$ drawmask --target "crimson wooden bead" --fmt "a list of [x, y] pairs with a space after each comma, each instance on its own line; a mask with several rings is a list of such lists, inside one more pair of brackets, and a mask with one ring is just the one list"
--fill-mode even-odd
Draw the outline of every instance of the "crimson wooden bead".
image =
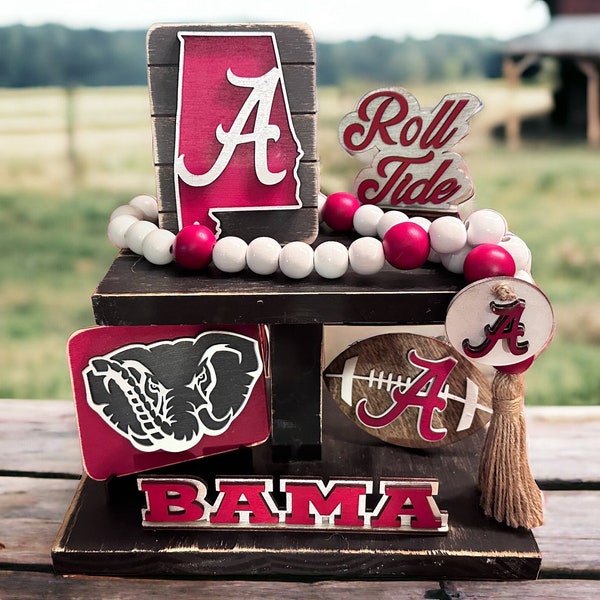
[[426, 261], [430, 251], [430, 244], [428, 234], [419, 224], [408, 221], [397, 224], [390, 228], [383, 237], [382, 244], [386, 260], [393, 266], [399, 269], [407, 270], [417, 268], [423, 265]]
[[527, 371], [533, 363], [535, 359], [535, 356], [532, 356], [527, 359], [523, 361], [514, 364], [498, 366], [495, 367], [497, 371], [506, 374], [521, 374]]
[[215, 237], [212, 231], [203, 225], [195, 224], [183, 227], [176, 236], [174, 241], [173, 248], [174, 257], [177, 264], [186, 269], [196, 270], [205, 268], [210, 263], [212, 256], [212, 251], [216, 241]]
[[469, 283], [485, 278], [497, 276], [503, 276], [514, 277], [516, 269], [515, 262], [510, 253], [503, 248], [495, 244], [482, 244], [472, 249], [467, 256], [464, 262], [463, 269], [463, 274]]
[[354, 214], [361, 205], [358, 199], [352, 194], [345, 192], [335, 192], [328, 196], [322, 211], [322, 220], [332, 229], [338, 231], [347, 231], [352, 230]]

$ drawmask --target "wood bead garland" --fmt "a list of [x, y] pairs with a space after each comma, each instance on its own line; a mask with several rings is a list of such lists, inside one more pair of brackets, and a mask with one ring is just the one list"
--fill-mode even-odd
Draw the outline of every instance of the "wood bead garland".
[[320, 250], [299, 242], [289, 242], [290, 249], [282, 248], [276, 240], [266, 237], [257, 238], [248, 244], [236, 236], [225, 236], [217, 241], [207, 227], [195, 225], [187, 226], [193, 229], [173, 234], [155, 232], [158, 209], [155, 199], [147, 195], [135, 196], [128, 205], [119, 207], [112, 213], [107, 232], [110, 240], [117, 247], [131, 250], [159, 266], [174, 261], [183, 268], [201, 270], [211, 263], [224, 273], [236, 273], [248, 268], [252, 273], [265, 276], [279, 271], [291, 279], [303, 279], [314, 271], [325, 279], [335, 279], [343, 276], [349, 269], [360, 275], [373, 275], [383, 268], [386, 261], [396, 268], [406, 270], [420, 267], [427, 261], [441, 264], [450, 272], [461, 274], [467, 264], [466, 278], [470, 281], [497, 274], [521, 277], [530, 281], [531, 254], [525, 242], [508, 231], [505, 219], [496, 211], [485, 209], [472, 213], [465, 222], [454, 216], [443, 216], [431, 221], [422, 217], [409, 217], [401, 211], [393, 210], [386, 212], [376, 205], [361, 205], [353, 195], [345, 192], [337, 192], [327, 197], [319, 194], [319, 212], [323, 222], [335, 231], [353, 231], [360, 236], [347, 248], [341, 243], [324, 242], [325, 247]]

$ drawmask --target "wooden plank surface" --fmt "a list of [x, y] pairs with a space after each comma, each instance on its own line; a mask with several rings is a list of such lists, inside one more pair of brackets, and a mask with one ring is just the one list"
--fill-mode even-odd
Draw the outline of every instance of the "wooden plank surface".
[[534, 476], [541, 486], [546, 489], [559, 488], [572, 488], [576, 486], [599, 489], [600, 485], [600, 406], [576, 407], [558, 406], [526, 407], [527, 424], [530, 459]]
[[[537, 576], [540, 566], [540, 552], [530, 531], [512, 529], [484, 517], [479, 507], [475, 480], [482, 435], [475, 435], [434, 452], [405, 451], [380, 442], [360, 431], [329, 402], [323, 401], [324, 432], [321, 462], [273, 463], [270, 444], [254, 447], [252, 461], [245, 467], [241, 456], [236, 462], [236, 475], [248, 475], [358, 478], [367, 474], [375, 479], [406, 477], [434, 477], [440, 481], [436, 500], [441, 510], [448, 510], [450, 527], [444, 535], [392, 535], [381, 532], [308, 530], [251, 530], [244, 528], [218, 530], [212, 529], [156, 530], [142, 529], [140, 516], [143, 504], [135, 495], [135, 477], [130, 481], [130, 488], [113, 497], [108, 511], [99, 483], [88, 480], [83, 483], [53, 552], [55, 568], [61, 573], [108, 574], [139, 576], [169, 574], [211, 577], [218, 575], [237, 577], [337, 579], [397, 577], [402, 576], [409, 579], [531, 579]], [[226, 474], [231, 466], [231, 455], [222, 455], [229, 463], [219, 464], [217, 456], [212, 467], [203, 461], [182, 465], [178, 471], [210, 482], [214, 471]]]
[[[315, 113], [316, 86], [314, 76], [314, 68], [310, 65], [295, 64], [291, 65], [282, 65], [282, 69], [289, 100], [289, 107], [292, 114], [311, 114]], [[178, 66], [157, 66], [151, 68], [152, 79], [149, 79], [149, 85], [151, 109], [151, 115], [155, 117], [171, 117], [176, 115], [177, 106]]]
[[273, 581], [194, 581], [125, 579], [109, 577], [58, 577], [51, 574], [16, 571], [0, 571], [0, 589], [5, 594], [2, 598], [14, 600], [30, 600], [34, 598], [60, 598], [64, 600], [79, 600], [83, 598], [119, 598], [119, 600], [176, 598], [182, 600], [202, 598], [213, 600], [228, 600], [235, 598], [270, 600], [346, 600], [350, 598], [374, 598], [381, 600], [488, 600], [497, 599], [512, 600], [535, 599], [546, 600], [595, 599], [600, 591], [600, 582], [592, 580], [543, 580], [532, 582], [461, 582], [453, 583], [390, 581], [315, 582], [308, 583]]
[[[242, 23], [226, 25], [229, 30], [250, 31], [254, 32], [273, 31], [278, 42], [280, 58], [282, 63], [312, 64], [316, 62], [315, 48], [312, 31], [307, 24], [299, 23]], [[219, 24], [184, 24], [155, 25], [148, 31], [147, 40], [148, 53], [147, 58], [149, 66], [158, 65], [179, 65], [179, 44], [176, 37], [178, 31], [194, 32], [201, 31], [219, 31], [223, 29], [223, 25]]]
[[[223, 235], [243, 235], [247, 241], [262, 235], [269, 235], [284, 243], [297, 239], [311, 243], [318, 232], [317, 203], [319, 184], [317, 141], [316, 57], [314, 40], [310, 28], [303, 24], [275, 24], [231, 25], [197, 24], [193, 25], [157, 25], [150, 30], [147, 37], [148, 75], [157, 194], [161, 214], [160, 225], [174, 232], [178, 230], [176, 211], [176, 192], [173, 168], [175, 149], [180, 53], [179, 31], [194, 32], [257, 32], [272, 31], [277, 44], [288, 104], [294, 130], [303, 150], [298, 170], [299, 195], [303, 210], [294, 211], [293, 219], [288, 211], [261, 211], [257, 217], [230, 212], [222, 222]], [[243, 217], [243, 228], [239, 224]]]
[[57, 577], [51, 573], [50, 547], [74, 492], [77, 481], [63, 478], [60, 473], [75, 474], [81, 470], [74, 414], [71, 401], [34, 401], [0, 400], [0, 454], [2, 458], [0, 479], [0, 599], [49, 597], [74, 598], [89, 597], [158, 598], [170, 593], [180, 598], [196, 598], [199, 594], [216, 599], [242, 596], [248, 598], [333, 598], [362, 597], [371, 594], [378, 598], [479, 599], [504, 598], [508, 599], [539, 598], [550, 600], [561, 598], [596, 598], [600, 592], [600, 536], [596, 513], [600, 502], [600, 492], [597, 488], [600, 466], [593, 458], [597, 453], [597, 441], [600, 435], [600, 407], [527, 407], [527, 415], [532, 469], [542, 484], [557, 487], [573, 486], [579, 489], [552, 489], [545, 492], [546, 524], [534, 532], [543, 556], [541, 580], [534, 582], [402, 582], [398, 581], [324, 582], [310, 583], [259, 581], [169, 581], [107, 578]]
[[0, 474], [9, 474], [18, 473], [25, 474], [79, 477], [82, 471], [81, 453], [77, 433], [74, 403], [70, 401], [12, 400], [0, 400]]
[[62, 522], [66, 508], [70, 503], [78, 484], [77, 480], [18, 477], [0, 477], [0, 563], [23, 567], [28, 565], [47, 569], [51, 568], [50, 549]]

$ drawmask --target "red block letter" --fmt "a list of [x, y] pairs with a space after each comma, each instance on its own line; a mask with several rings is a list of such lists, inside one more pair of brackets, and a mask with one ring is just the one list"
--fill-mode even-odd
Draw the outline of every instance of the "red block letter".
[[220, 493], [216, 501], [211, 518], [211, 523], [230, 524], [242, 523], [265, 524], [279, 523], [278, 510], [270, 495], [274, 486], [271, 479], [247, 479], [241, 478], [239, 479], [215, 479], [215, 487]]
[[380, 486], [383, 497], [373, 514], [371, 522], [372, 527], [380, 527], [391, 528], [400, 527], [404, 529], [439, 529], [443, 527], [443, 522], [441, 514], [433, 498], [432, 482], [404, 482], [400, 481], [388, 482], [382, 481]]
[[197, 521], [206, 519], [210, 508], [204, 501], [206, 494], [206, 487], [202, 481], [190, 479], [176, 479], [164, 478], [160, 479], [140, 478], [138, 482], [138, 488], [145, 493], [147, 508], [142, 511], [143, 523], [164, 523]]
[[281, 490], [287, 493], [287, 507], [286, 524], [303, 525], [323, 524], [323, 516], [330, 520], [333, 515], [335, 526], [346, 527], [360, 527], [364, 525], [365, 495], [372, 492], [372, 481], [331, 480], [327, 486], [320, 480], [289, 479], [281, 481]]

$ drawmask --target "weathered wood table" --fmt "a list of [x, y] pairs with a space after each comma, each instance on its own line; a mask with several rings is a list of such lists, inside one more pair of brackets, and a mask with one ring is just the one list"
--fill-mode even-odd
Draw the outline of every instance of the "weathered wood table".
[[149, 580], [102, 577], [58, 576], [53, 574], [50, 550], [78, 482], [81, 466], [73, 406], [70, 401], [0, 400], [0, 596], [2, 600], [25, 598], [152, 598], [168, 596], [180, 598], [332, 598], [365, 597], [414, 599], [537, 598], [596, 598], [600, 590], [600, 528], [597, 513], [600, 508], [600, 407], [586, 408], [569, 407], [527, 408], [530, 439], [530, 456], [534, 473], [546, 496], [546, 524], [534, 532], [543, 556], [540, 580], [523, 582], [349, 581], [296, 582], [203, 580], [199, 581], [153, 579]]

